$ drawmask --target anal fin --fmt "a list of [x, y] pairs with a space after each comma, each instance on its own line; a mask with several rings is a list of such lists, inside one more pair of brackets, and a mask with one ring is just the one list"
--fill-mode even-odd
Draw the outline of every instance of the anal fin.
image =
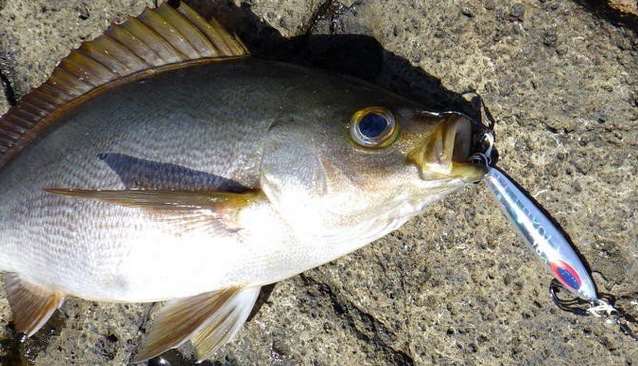
[[6, 294], [10, 305], [13, 312], [16, 331], [30, 337], [42, 327], [57, 308], [61, 306], [64, 300], [64, 295], [59, 292], [51, 291], [21, 279], [16, 273], [6, 273], [4, 277]]
[[198, 360], [201, 361], [210, 357], [236, 334], [249, 316], [260, 291], [260, 287], [236, 287], [213, 292], [205, 293], [189, 298], [171, 301], [164, 306], [157, 315], [152, 328], [137, 356], [135, 362], [146, 360], [159, 355], [168, 350], [179, 346], [190, 339], [196, 349]]

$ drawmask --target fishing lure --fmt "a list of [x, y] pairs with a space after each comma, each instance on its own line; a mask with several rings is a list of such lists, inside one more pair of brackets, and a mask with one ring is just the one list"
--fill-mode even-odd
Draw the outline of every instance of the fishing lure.
[[[627, 322], [636, 323], [635, 319], [614, 306], [614, 300], [613, 296], [598, 293], [591, 275], [562, 230], [517, 184], [498, 168], [492, 165], [491, 156], [494, 143], [494, 137], [491, 132], [487, 131], [484, 136], [488, 146], [485, 153], [474, 154], [475, 161], [488, 165], [488, 173], [484, 176], [483, 180], [495, 197], [501, 209], [521, 238], [537, 255], [543, 264], [548, 268], [555, 278], [550, 285], [550, 294], [555, 304], [562, 310], [583, 316], [590, 315], [601, 318], [609, 323], [617, 324], [623, 333], [638, 341], [638, 336], [627, 326]], [[566, 289], [577, 296], [577, 299], [564, 299], [558, 296], [559, 289]]]
[[525, 195], [499, 168], [491, 167], [483, 180], [497, 199], [500, 207], [525, 243], [536, 253], [543, 263], [563, 286], [584, 300], [591, 302], [598, 300], [597, 292], [594, 283], [585, 266], [569, 243], [566, 238], [553, 223], [530, 198]]

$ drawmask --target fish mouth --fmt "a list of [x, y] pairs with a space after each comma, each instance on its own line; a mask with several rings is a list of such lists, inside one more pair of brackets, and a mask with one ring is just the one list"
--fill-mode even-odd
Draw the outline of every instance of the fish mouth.
[[407, 160], [420, 168], [421, 177], [426, 180], [459, 178], [466, 182], [478, 182], [487, 172], [486, 165], [474, 163], [472, 157], [475, 152], [473, 144], [473, 136], [481, 131], [472, 127], [474, 123], [463, 115], [450, 115], [442, 122], [435, 126], [425, 141], [408, 153]]

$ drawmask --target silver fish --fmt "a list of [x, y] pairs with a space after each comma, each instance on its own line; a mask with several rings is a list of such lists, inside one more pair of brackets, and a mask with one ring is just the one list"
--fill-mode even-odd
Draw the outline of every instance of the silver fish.
[[200, 360], [209, 358], [239, 330], [249, 314], [261, 287], [284, 279], [347, 254], [393, 231], [434, 201], [483, 177], [487, 167], [471, 163], [473, 135], [482, 131], [463, 114], [430, 114], [417, 104], [359, 80], [292, 65], [252, 59], [240, 41], [223, 30], [216, 22], [208, 23], [183, 4], [175, 9], [166, 4], [119, 25], [112, 26], [101, 38], [85, 43], [61, 62], [49, 81], [23, 98], [20, 103], [0, 119], [0, 268], [5, 274], [7, 292], [17, 331], [31, 337], [69, 295], [97, 301], [148, 302], [171, 300], [162, 308], [136, 359], [148, 359], [190, 340]]

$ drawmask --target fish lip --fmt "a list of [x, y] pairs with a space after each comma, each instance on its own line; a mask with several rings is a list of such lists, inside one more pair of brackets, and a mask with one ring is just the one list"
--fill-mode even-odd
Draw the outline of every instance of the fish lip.
[[407, 160], [417, 166], [423, 180], [453, 179], [459, 179], [464, 182], [479, 182], [487, 172], [487, 166], [473, 162], [472, 155], [477, 152], [474, 147], [475, 135], [485, 132], [475, 127], [475, 123], [464, 115], [453, 114], [448, 116], [433, 129], [425, 141], [408, 153]]

